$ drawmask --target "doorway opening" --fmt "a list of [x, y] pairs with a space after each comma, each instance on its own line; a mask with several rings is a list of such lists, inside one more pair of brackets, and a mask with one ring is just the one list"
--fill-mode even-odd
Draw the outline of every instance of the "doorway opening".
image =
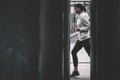
[[[86, 10], [86, 12], [90, 15], [88, 16], [92, 15], [90, 13], [90, 6], [91, 0], [70, 0], [70, 75], [71, 75], [74, 69], [73, 60], [71, 52], [73, 48], [74, 47], [76, 42], [77, 42], [78, 38], [78, 33], [74, 27], [73, 29], [72, 23], [77, 23], [77, 19], [75, 14], [74, 11], [74, 5], [78, 3], [79, 3], [85, 6]], [[80, 74], [79, 76], [74, 77], [70, 77], [70, 80], [90, 80], [90, 58], [87, 53], [84, 47], [81, 48], [83, 49], [81, 49], [77, 52], [78, 62], [78, 70]]]

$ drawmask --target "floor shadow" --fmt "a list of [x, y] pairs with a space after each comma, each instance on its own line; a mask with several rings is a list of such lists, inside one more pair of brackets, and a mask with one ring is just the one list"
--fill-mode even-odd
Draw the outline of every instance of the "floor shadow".
[[70, 78], [70, 80], [90, 80], [90, 78], [80, 78], [76, 77], [78, 78]]

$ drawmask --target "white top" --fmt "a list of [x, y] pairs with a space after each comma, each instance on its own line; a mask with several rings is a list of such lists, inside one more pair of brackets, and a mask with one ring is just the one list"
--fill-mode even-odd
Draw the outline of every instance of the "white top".
[[90, 21], [89, 20], [90, 18], [88, 14], [89, 13], [83, 12], [77, 17], [77, 25], [81, 26], [80, 27], [80, 30], [79, 34], [80, 32], [79, 36], [79, 40], [82, 41], [87, 39], [90, 38]]

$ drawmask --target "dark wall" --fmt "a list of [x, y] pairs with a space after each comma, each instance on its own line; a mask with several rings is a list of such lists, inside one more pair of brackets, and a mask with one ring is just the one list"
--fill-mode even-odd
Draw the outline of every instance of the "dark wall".
[[[91, 34], [94, 35], [94, 39], [92, 40], [95, 40], [95, 44], [92, 46], [95, 46], [95, 48], [93, 52], [96, 54], [95, 62], [96, 66], [96, 80], [119, 80], [120, 78], [119, 73], [120, 75], [120, 69], [119, 71], [120, 65], [120, 53], [119, 55], [120, 51], [120, 5], [119, 7], [120, 1], [118, 0], [114, 0], [116, 1], [110, 0], [96, 0], [96, 10], [94, 14], [93, 12], [93, 15], [96, 15], [96, 20], [95, 20], [96, 27], [92, 28], [93, 29], [91, 30], [96, 29], [95, 33], [93, 33]], [[94, 21], [92, 22], [93, 24], [94, 22]], [[91, 0], [94, 1], [95, 1], [95, 0]], [[95, 35], [93, 34], [97, 34]], [[94, 12], [94, 9], [93, 10]], [[92, 17], [93, 19], [93, 16]]]
[[39, 30], [38, 25], [38, 0], [1, 0], [0, 3], [0, 80], [38, 80], [38, 47], [39, 49], [38, 40], [38, 34]]

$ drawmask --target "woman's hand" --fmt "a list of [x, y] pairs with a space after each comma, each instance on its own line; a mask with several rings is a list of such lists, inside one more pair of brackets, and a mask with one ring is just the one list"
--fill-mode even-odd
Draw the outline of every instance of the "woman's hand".
[[75, 23], [72, 23], [72, 25], [76, 30], [80, 30], [80, 26]]

